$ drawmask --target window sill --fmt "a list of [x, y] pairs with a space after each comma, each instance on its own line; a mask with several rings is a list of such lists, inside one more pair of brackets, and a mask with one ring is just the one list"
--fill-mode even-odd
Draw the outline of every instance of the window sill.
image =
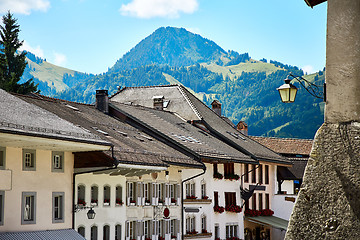
[[183, 202], [186, 203], [204, 203], [209, 204], [213, 201], [210, 199], [184, 199]]

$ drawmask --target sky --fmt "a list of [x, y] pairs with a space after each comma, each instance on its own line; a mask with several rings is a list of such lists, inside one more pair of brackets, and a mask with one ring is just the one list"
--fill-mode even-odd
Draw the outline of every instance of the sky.
[[326, 21], [327, 3], [320, 4], [312, 9], [302, 0], [0, 0], [0, 11], [3, 16], [9, 9], [17, 20], [20, 27], [19, 39], [24, 40], [22, 48], [31, 52], [51, 63], [77, 71], [96, 74], [106, 72], [116, 61], [143, 39], [152, 33], [158, 28], [168, 26], [185, 28], [190, 31], [212, 40], [225, 50], [232, 50], [242, 53], [247, 52], [253, 59], [258, 60], [262, 58], [271, 59], [302, 68], [304, 72], [311, 73], [323, 69], [325, 65], [326, 35]]

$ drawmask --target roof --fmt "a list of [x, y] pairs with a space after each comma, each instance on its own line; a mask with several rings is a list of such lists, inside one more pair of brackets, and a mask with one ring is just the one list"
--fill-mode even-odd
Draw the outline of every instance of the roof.
[[[169, 147], [165, 144], [157, 140], [140, 130], [124, 122], [114, 118], [96, 109], [94, 105], [83, 104], [45, 97], [39, 95], [34, 97], [26, 96], [18, 96], [23, 100], [42, 108], [82, 128], [83, 130], [111, 143], [114, 145], [113, 153], [110, 151], [87, 153], [87, 155], [92, 154], [98, 156], [98, 154], [104, 154], [111, 157], [114, 152], [114, 157], [122, 163], [129, 164], [134, 164], [156, 166], [167, 166], [170, 164], [185, 165], [191, 167], [202, 167], [200, 163], [181, 153], [175, 150], [169, 152]], [[83, 154], [75, 155], [80, 159]], [[100, 163], [93, 162], [94, 166]], [[77, 167], [85, 167], [83, 166], [74, 166]]]
[[155, 137], [155, 135], [163, 138], [170, 144], [177, 146], [185, 151], [193, 153], [204, 159], [219, 161], [230, 161], [237, 162], [258, 163], [247, 155], [229, 146], [220, 140], [210, 134], [203, 131], [189, 123], [175, 113], [139, 106], [134, 106], [110, 101], [110, 106], [128, 117], [132, 121], [153, 132]]
[[39, 231], [17, 232], [0, 232], [0, 239], [3, 240], [46, 240], [50, 239], [55, 240], [85, 240], [85, 238], [83, 237], [77, 232], [73, 229], [61, 229], [59, 230], [51, 230]]
[[291, 164], [288, 160], [271, 150], [267, 148], [235, 129], [233, 124], [230, 124], [220, 116], [219, 116], [185, 88], [180, 85], [168, 85], [164, 86], [142, 87], [132, 87], [123, 89], [110, 98], [112, 102], [129, 103], [133, 105], [139, 105], [151, 108], [152, 106], [152, 96], [163, 95], [165, 100], [169, 100], [170, 102], [165, 110], [177, 113], [183, 118], [189, 121], [192, 120], [199, 120], [204, 122], [209, 130], [220, 139], [233, 147], [257, 160], [273, 162], [287, 164]]
[[7, 133], [34, 136], [45, 138], [62, 139], [62, 140], [83, 142], [104, 145], [110, 145], [109, 141], [103, 140], [96, 135], [88, 132], [72, 123], [65, 120], [48, 111], [30, 103], [28, 103], [19, 98], [0, 89], [0, 132]]
[[312, 148], [313, 140], [309, 139], [303, 139], [283, 138], [267, 137], [249, 136], [249, 137], [265, 146], [274, 151], [281, 154], [285, 154], [300, 155], [309, 156]]
[[319, 4], [328, 1], [326, 0], [305, 0], [306, 4], [311, 7], [315, 6]]

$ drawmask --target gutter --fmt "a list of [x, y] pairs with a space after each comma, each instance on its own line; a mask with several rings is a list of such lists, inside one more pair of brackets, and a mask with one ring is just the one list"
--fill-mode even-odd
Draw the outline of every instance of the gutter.
[[106, 170], [115, 169], [118, 167], [119, 163], [119, 162], [114, 156], [114, 146], [111, 146], [112, 155], [113, 161], [114, 159], [113, 166], [114, 167], [109, 167], [101, 169], [93, 170], [83, 172], [75, 173], [74, 171], [73, 176], [73, 199], [72, 204], [73, 208], [72, 215], [72, 229], [76, 230], [75, 229], [75, 201], [75, 189], [76, 191], [75, 180], [76, 176], [82, 174], [98, 172]]
[[203, 169], [203, 172], [186, 179], [184, 179], [181, 183], [181, 195], [182, 193], [181, 200], [181, 234], [182, 232], [181, 236], [182, 240], [184, 240], [184, 210], [183, 203], [184, 199], [183, 190], [183, 184], [187, 181], [191, 180], [204, 174], [205, 174], [206, 170], [206, 168], [205, 164], [201, 162], [203, 166], [202, 171]]

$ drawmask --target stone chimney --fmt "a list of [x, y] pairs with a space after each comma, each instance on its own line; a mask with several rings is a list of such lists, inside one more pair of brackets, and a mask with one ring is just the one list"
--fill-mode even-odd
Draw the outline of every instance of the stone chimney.
[[108, 94], [108, 90], [96, 90], [96, 101], [95, 105], [96, 109], [107, 114], [108, 114], [109, 111], [108, 110], [109, 101]]
[[244, 121], [240, 121], [236, 126], [236, 129], [245, 135], [248, 135], [248, 126]]
[[212, 109], [217, 115], [221, 116], [221, 104], [218, 100], [214, 100], [211, 104], [212, 105]]
[[163, 110], [164, 96], [153, 96], [153, 105], [154, 109]]

